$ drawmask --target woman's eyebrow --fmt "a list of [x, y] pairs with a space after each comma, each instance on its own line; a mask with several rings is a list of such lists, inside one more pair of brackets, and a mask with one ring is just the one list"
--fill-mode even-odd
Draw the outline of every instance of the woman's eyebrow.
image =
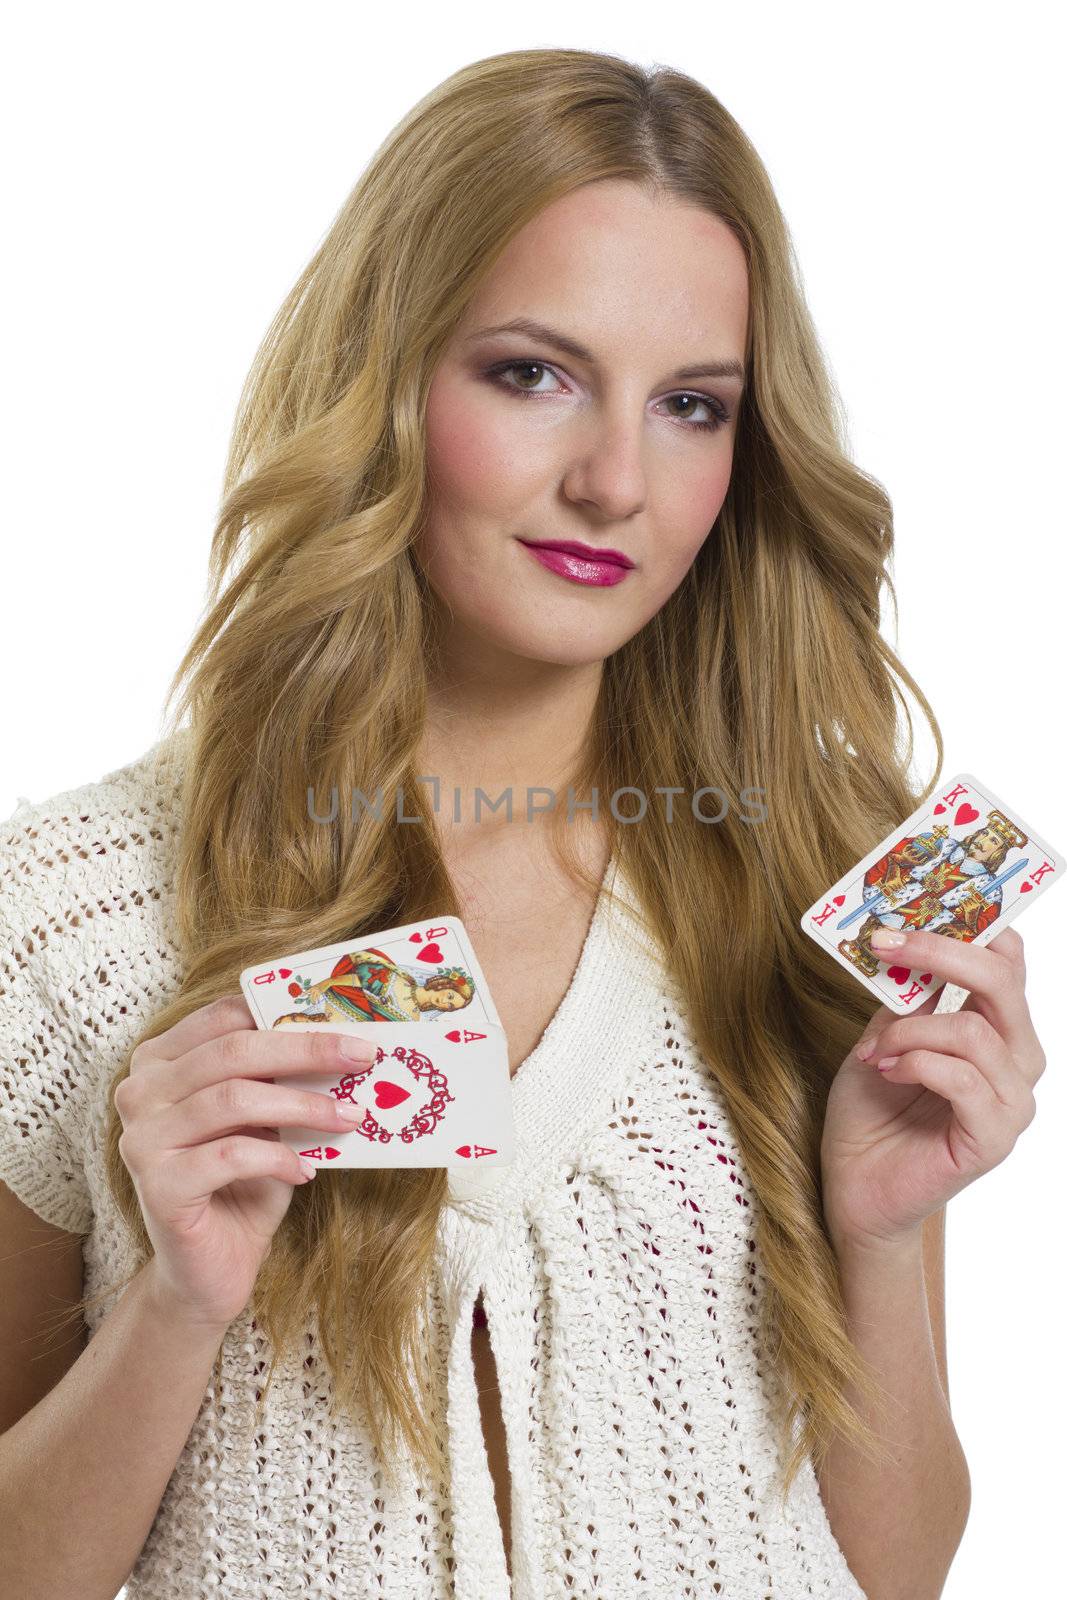
[[[465, 343], [481, 338], [506, 333], [517, 333], [553, 345], [576, 359], [592, 365], [597, 365], [594, 355], [582, 344], [568, 335], [543, 323], [524, 317], [517, 317], [507, 322], [480, 329], [468, 336]], [[744, 365], [733, 359], [703, 361], [679, 369], [666, 381], [684, 381], [697, 378], [735, 378], [745, 383]]]

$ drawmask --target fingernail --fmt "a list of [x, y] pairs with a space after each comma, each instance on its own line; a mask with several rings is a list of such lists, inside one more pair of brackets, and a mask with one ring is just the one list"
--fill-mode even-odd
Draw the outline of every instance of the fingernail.
[[857, 1058], [863, 1061], [868, 1061], [875, 1051], [876, 1044], [876, 1040], [872, 1037], [859, 1046], [856, 1051]]
[[896, 1064], [900, 1059], [899, 1055], [889, 1056], [884, 1058], [876, 1064], [879, 1071], [884, 1071]]
[[307, 1178], [313, 1178], [318, 1170], [316, 1166], [311, 1161], [301, 1157], [299, 1158], [301, 1167]]
[[372, 1059], [375, 1053], [374, 1045], [355, 1036], [341, 1035], [339, 1039], [338, 1046], [340, 1052], [346, 1059], [365, 1061]]
[[885, 949], [892, 948], [897, 948], [905, 943], [905, 935], [886, 929], [879, 929], [871, 934], [870, 942], [872, 947]]
[[362, 1120], [364, 1114], [363, 1107], [354, 1102], [343, 1101], [336, 1102], [338, 1114], [345, 1119], [353, 1122]]

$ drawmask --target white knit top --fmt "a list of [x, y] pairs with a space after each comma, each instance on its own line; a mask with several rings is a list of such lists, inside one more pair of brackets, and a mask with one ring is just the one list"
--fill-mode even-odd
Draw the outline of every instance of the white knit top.
[[[126, 1590], [130, 1600], [286, 1599], [537, 1600], [598, 1595], [654, 1600], [864, 1600], [830, 1528], [809, 1460], [782, 1516], [771, 1492], [777, 1457], [768, 1408], [776, 1375], [756, 1347], [757, 1307], [765, 1285], [752, 1234], [757, 1205], [714, 1082], [636, 925], [601, 895], [570, 987], [537, 1046], [511, 1080], [518, 1152], [513, 1166], [453, 1179], [440, 1229], [431, 1300], [438, 1426], [447, 1432], [452, 1473], [447, 1482], [423, 1481], [405, 1457], [401, 1492], [389, 1494], [364, 1429], [328, 1415], [331, 1378], [316, 1345], [313, 1312], [305, 1331], [305, 1355], [278, 1367], [260, 1428], [253, 1419], [270, 1352], [248, 1313], [233, 1320], [222, 1346], [221, 1384], [209, 1386]], [[87, 1294], [135, 1269], [102, 1174], [104, 1096], [110, 1074], [148, 1017], [177, 991], [180, 975], [170, 919], [184, 730], [103, 779], [18, 808], [0, 827], [0, 1178], [46, 1221], [83, 1235]], [[512, 1486], [512, 1578], [510, 1585], [479, 1415], [471, 1348], [472, 1310], [482, 1292], [499, 1376]], [[86, 1313], [90, 1339], [115, 1300]], [[613, 865], [613, 886], [631, 903], [631, 893]]]

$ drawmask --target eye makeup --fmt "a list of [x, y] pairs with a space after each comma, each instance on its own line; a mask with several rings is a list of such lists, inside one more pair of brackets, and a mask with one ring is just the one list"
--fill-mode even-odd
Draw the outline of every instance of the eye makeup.
[[[495, 363], [484, 370], [484, 376], [504, 391], [524, 399], [541, 399], [548, 391], [536, 391], [519, 387], [504, 381], [506, 375], [516, 369], [531, 368], [560, 377], [549, 363], [533, 358], [516, 358]], [[694, 390], [685, 389], [663, 398], [667, 400], [688, 399], [707, 406], [711, 414], [711, 420], [699, 420], [677, 416], [672, 419], [686, 427], [715, 432], [730, 420], [730, 412], [719, 398]]]

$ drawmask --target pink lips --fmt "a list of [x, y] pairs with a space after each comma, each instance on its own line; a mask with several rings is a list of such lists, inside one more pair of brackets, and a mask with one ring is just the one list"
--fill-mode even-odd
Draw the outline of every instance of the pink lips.
[[543, 566], [575, 582], [593, 586], [612, 586], [622, 581], [633, 564], [628, 557], [615, 550], [600, 550], [570, 541], [553, 544], [537, 544], [519, 540]]

